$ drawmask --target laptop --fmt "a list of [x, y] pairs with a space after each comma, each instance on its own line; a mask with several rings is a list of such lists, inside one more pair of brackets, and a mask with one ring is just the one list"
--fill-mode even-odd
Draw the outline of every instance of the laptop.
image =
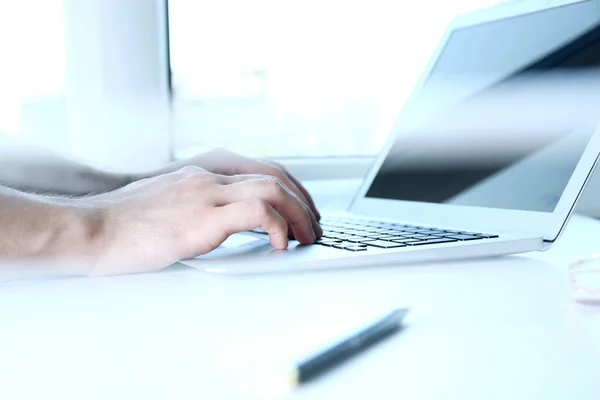
[[407, 102], [403, 105], [393, 131], [348, 209], [324, 215], [321, 222], [324, 232], [323, 238], [313, 245], [303, 245], [291, 240], [288, 250], [275, 250], [261, 229], [233, 235], [214, 252], [181, 262], [207, 272], [226, 274], [250, 274], [377, 266], [499, 256], [548, 249], [558, 240], [595, 167], [600, 152], [599, 117], [591, 105], [600, 103], [588, 84], [595, 79], [595, 67], [600, 65], [600, 1], [545, 1], [514, 3], [459, 16], [451, 22]]

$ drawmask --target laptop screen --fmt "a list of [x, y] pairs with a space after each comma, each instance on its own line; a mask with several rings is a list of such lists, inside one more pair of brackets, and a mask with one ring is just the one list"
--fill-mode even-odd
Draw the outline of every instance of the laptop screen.
[[446, 105], [440, 111], [431, 112], [431, 120], [408, 132], [400, 132], [366, 194], [370, 198], [388, 199], [545, 212], [554, 210], [586, 147], [597, 123], [598, 112], [592, 102], [600, 105], [600, 81], [595, 72], [600, 65], [600, 20], [591, 0], [458, 29], [452, 33], [417, 96], [414, 109], [421, 113], [428, 111], [428, 107], [443, 98]]

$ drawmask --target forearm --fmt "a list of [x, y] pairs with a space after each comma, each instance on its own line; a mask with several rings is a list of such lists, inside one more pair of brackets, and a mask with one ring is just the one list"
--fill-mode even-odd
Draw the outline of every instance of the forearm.
[[4, 260], [23, 260], [34, 259], [57, 260], [63, 259], [92, 261], [98, 255], [101, 244], [102, 224], [101, 219], [92, 210], [81, 205], [74, 200], [70, 202], [64, 201], [55, 201], [51, 198], [23, 193], [15, 190], [0, 186], [0, 257]]
[[73, 196], [80, 196], [111, 191], [119, 188], [133, 181], [134, 177], [129, 175], [105, 172], [63, 157], [43, 148], [31, 146], [3, 136], [0, 141], [0, 185], [9, 186], [25, 192]]

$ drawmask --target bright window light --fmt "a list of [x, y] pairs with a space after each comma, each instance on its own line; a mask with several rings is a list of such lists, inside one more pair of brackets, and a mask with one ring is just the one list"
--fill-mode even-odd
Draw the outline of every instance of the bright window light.
[[64, 14], [63, 0], [20, 0], [0, 2], [0, 53], [2, 57], [0, 64], [0, 132], [16, 136], [25, 136], [35, 140], [39, 136], [48, 136], [48, 130], [65, 132], [64, 94], [65, 90], [65, 75]]
[[307, 157], [362, 156], [376, 154], [386, 138], [402, 104], [406, 99], [450, 19], [459, 13], [496, 4], [501, 0], [437, 0], [397, 2], [370, 0], [349, 2], [337, 0], [247, 0], [199, 1], [169, 0], [170, 57], [172, 77], [172, 111], [175, 152], [188, 152], [205, 147], [224, 146], [250, 155], [274, 157]]

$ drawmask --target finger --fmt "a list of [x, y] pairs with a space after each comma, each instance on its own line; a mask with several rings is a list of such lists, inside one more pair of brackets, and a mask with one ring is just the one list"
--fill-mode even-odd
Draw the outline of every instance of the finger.
[[[221, 176], [221, 182], [224, 184], [231, 184], [243, 182], [250, 180], [256, 180], [263, 181], [266, 177], [265, 175], [255, 174], [250, 175]], [[290, 195], [294, 196], [306, 209], [310, 216], [311, 225], [316, 238], [321, 238], [323, 233], [322, 228], [318, 222], [315, 215], [311, 212], [306, 203], [299, 199], [296, 194], [289, 189], [285, 185], [281, 185], [288, 190]], [[295, 231], [291, 225], [288, 232], [291, 238], [295, 238]]]
[[279, 213], [286, 219], [290, 226], [288, 233], [292, 233], [294, 238], [302, 243], [307, 244], [314, 243], [317, 236], [316, 228], [320, 229], [308, 207], [293, 193], [288, 189], [277, 179], [271, 176], [257, 175], [231, 177], [231, 180], [238, 182], [223, 187], [223, 192], [221, 201], [228, 202], [240, 201], [249, 198], [259, 198], [269, 203]]
[[168, 174], [178, 179], [182, 180], [193, 179], [197, 177], [202, 179], [202, 183], [210, 182], [214, 184], [222, 185], [227, 183], [229, 176], [213, 173], [209, 172], [202, 168], [194, 166], [186, 166], [179, 169], [175, 172]]
[[229, 236], [236, 233], [248, 231], [253, 229], [260, 228], [268, 233], [272, 245], [278, 249], [286, 249], [288, 245], [287, 221], [271, 206], [266, 202], [260, 199], [255, 198], [227, 204], [216, 209], [216, 220], [219, 226], [217, 230], [216, 242], [212, 244], [215, 248], [222, 244]]
[[282, 164], [272, 161], [262, 161], [263, 163], [268, 165], [276, 169], [273, 174], [280, 179], [294, 191], [307, 205], [315, 215], [316, 219], [319, 220], [321, 219], [320, 213], [319, 213], [313, 200], [309, 193], [303, 186]]
[[306, 244], [312, 244], [316, 239], [316, 233], [313, 228], [314, 218], [306, 206], [288, 189], [276, 178], [263, 176], [258, 179], [246, 178], [248, 179], [222, 187], [220, 203], [228, 203], [242, 201], [253, 198], [261, 199], [273, 207], [281, 216], [285, 218], [290, 225], [296, 239], [300, 242]]
[[312, 197], [306, 188], [291, 174], [289, 172], [285, 167], [275, 164], [280, 167], [287, 177], [297, 188], [301, 192], [305, 198], [307, 202], [307, 204], [311, 209], [315, 215], [317, 221], [320, 221], [321, 216]]
[[287, 174], [282, 169], [283, 177], [283, 182], [289, 182], [285, 185], [288, 187], [297, 195], [308, 208], [311, 212], [311, 220], [313, 225], [313, 229], [319, 239], [322, 235], [323, 231], [318, 221], [319, 221], [321, 217], [319, 213], [316, 209], [314, 202], [310, 196], [302, 186], [296, 183], [295, 178]]

